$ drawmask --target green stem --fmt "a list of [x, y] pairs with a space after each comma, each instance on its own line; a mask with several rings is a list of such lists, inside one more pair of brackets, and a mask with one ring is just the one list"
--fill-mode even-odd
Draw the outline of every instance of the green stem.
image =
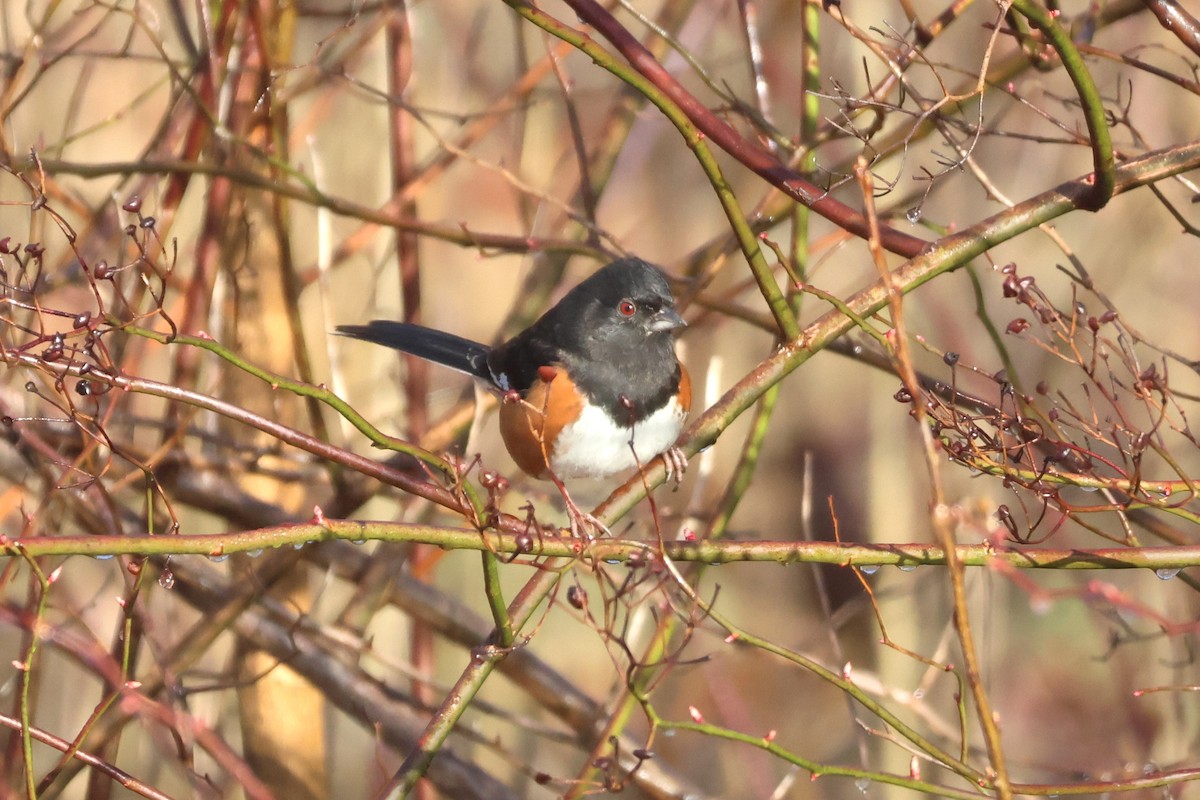
[[1093, 192], [1085, 199], [1084, 208], [1098, 210], [1106, 205], [1113, 195], [1116, 185], [1114, 152], [1106, 112], [1100, 95], [1080, 53], [1069, 35], [1049, 12], [1031, 0], [1013, 0], [1012, 6], [1042, 33], [1058, 54], [1067, 73], [1075, 87], [1089, 132], [1093, 156], [1094, 182]]
[[717, 625], [727, 631], [739, 645], [753, 647], [781, 658], [802, 668], [835, 687], [880, 719], [924, 753], [967, 780], [978, 785], [987, 778], [953, 755], [941, 749], [933, 742], [908, 725], [857, 685], [850, 677], [842, 675], [799, 652], [782, 647], [769, 640], [754, 635], [733, 624], [724, 614], [716, 610], [708, 601], [691, 591], [690, 587], [683, 586], [684, 591], [705, 615]]
[[799, 326], [788, 302], [762, 252], [757, 239], [703, 134], [695, 127], [685, 112], [652, 82], [601, 47], [592, 39], [578, 30], [564, 24], [537, 8], [517, 0], [505, 0], [519, 15], [538, 27], [572, 45], [591, 58], [599, 66], [630, 85], [657, 107], [677, 129], [695, 155], [710, 182], [762, 293], [784, 339], [791, 342], [799, 335]]
[[[983, 796], [977, 791], [954, 789], [914, 778], [850, 767], [825, 764], [804, 758], [761, 735], [751, 735], [709, 724], [678, 721], [672, 722], [656, 720], [656, 727], [663, 730], [686, 731], [698, 733], [711, 737], [750, 745], [809, 772], [813, 780], [834, 776], [839, 776], [910, 789], [923, 795], [953, 798], [957, 800], [982, 800]], [[834, 791], [830, 796], [844, 796]], [[849, 797], [849, 786], [844, 794]], [[866, 794], [865, 785], [862, 791]]]
[[269, 384], [272, 389], [288, 391], [298, 396], [315, 399], [331, 408], [346, 419], [378, 448], [404, 453], [440, 472], [455, 486], [461, 490], [474, 510], [476, 519], [485, 519], [485, 502], [473, 485], [461, 479], [453, 465], [442, 458], [410, 443], [383, 434], [342, 399], [325, 387], [291, 379], [268, 371], [243, 358], [237, 353], [211, 339], [180, 334], [173, 337], [167, 334], [134, 326], [120, 327], [120, 323], [114, 320], [112, 324], [126, 332], [166, 344], [181, 344], [199, 348], [214, 354], [235, 367]]
[[[430, 764], [461, 717], [497, 666], [510, 653], [510, 648], [487, 644], [473, 650], [471, 660], [418, 740], [418, 745], [407, 757], [382, 796], [390, 798], [405, 798], [425, 774]], [[522, 630], [557, 584], [561, 576], [552, 564], [544, 564], [542, 570], [524, 586], [508, 610], [513, 630]]]
[[19, 545], [12, 546], [28, 565], [36, 582], [37, 599], [34, 619], [30, 627], [30, 640], [20, 667], [20, 713], [22, 752], [26, 790], [29, 800], [34, 800], [37, 796], [32, 749], [30, 696], [34, 662], [39, 649], [39, 645], [50, 582], [36, 561], [34, 556]]
[[[583, 559], [616, 563], [664, 556], [672, 561], [722, 564], [738, 562], [817, 563], [841, 566], [892, 566], [945, 565], [947, 555], [941, 546], [920, 543], [879, 545], [787, 539], [793, 531], [782, 532], [780, 540], [689, 541], [650, 542], [619, 539], [595, 540], [585, 546], [576, 538], [544, 535], [530, 543], [525, 536], [472, 529], [401, 523], [326, 520], [320, 524], [307, 523], [220, 534], [138, 536], [96, 535], [29, 537], [17, 541], [0, 539], [0, 557], [33, 557], [78, 555], [105, 558], [117, 555], [195, 555], [223, 561], [228, 555], [286, 547], [299, 548], [322, 541], [424, 543], [450, 550], [485, 550], [500, 556], [514, 556], [550, 572], [558, 568], [537, 562], [547, 558]], [[1091, 570], [1102, 569], [1143, 569], [1166, 570], [1200, 566], [1200, 545], [1094, 548], [999, 547], [991, 544], [955, 546], [956, 558], [965, 566], [1022, 569]], [[521, 620], [511, 619], [513, 630], [520, 630]]]
[[515, 639], [515, 632], [504, 601], [499, 571], [499, 560], [494, 552], [486, 549], [481, 550], [482, 557], [485, 594], [495, 627], [495, 633], [499, 645], [506, 648], [511, 647]]

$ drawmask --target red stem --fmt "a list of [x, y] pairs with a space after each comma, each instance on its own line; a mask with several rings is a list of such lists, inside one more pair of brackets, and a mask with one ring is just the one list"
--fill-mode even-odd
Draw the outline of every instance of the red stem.
[[[864, 215], [835, 199], [824, 190], [808, 181], [799, 173], [782, 163], [764, 148], [744, 137], [682, 86], [628, 30], [594, 0], [565, 0], [582, 20], [592, 26], [620, 52], [636, 70], [672, 100], [707, 138], [748, 168], [791, 197], [842, 228], [864, 239], [869, 235], [868, 222]], [[880, 242], [886, 250], [910, 258], [920, 254], [928, 245], [927, 241], [886, 226], [880, 226]]]

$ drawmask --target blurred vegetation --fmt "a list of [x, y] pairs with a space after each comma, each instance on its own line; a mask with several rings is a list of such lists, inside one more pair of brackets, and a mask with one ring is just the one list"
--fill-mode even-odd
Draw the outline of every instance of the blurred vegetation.
[[[7, 797], [511, 797], [766, 798], [1094, 796], [1188, 797], [1200, 769], [1197, 655], [1200, 455], [1192, 429], [1199, 385], [1200, 25], [1176, 0], [807, 3], [766, 0], [626, 2], [197, 2], [0, 3], [0, 354], [0, 724], [0, 793]], [[663, 484], [663, 469], [570, 488], [610, 526], [614, 540], [566, 541], [558, 492], [520, 475], [502, 448], [488, 396], [458, 375], [328, 334], [339, 324], [403, 317], [489, 343], [520, 329], [600, 263], [630, 252], [665, 267], [689, 324], [678, 346], [697, 387], [683, 484]]]

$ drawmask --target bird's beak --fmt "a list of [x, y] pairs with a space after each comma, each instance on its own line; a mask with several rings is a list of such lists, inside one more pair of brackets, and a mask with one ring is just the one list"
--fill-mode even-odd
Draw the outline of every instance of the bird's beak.
[[684, 327], [688, 324], [685, 321], [677, 311], [673, 308], [662, 308], [651, 317], [648, 328], [652, 331], [657, 332], [669, 331]]

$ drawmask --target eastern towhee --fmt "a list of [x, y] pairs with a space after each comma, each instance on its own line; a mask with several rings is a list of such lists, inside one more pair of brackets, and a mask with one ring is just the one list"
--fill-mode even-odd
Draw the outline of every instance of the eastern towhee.
[[477, 377], [501, 394], [500, 428], [507, 449], [522, 470], [537, 478], [554, 480], [571, 508], [561, 479], [606, 477], [645, 463], [663, 453], [669, 470], [680, 471], [687, 464], [674, 446], [691, 406], [691, 384], [687, 373], [675, 354], [673, 332], [686, 324], [678, 312], [667, 280], [660, 269], [635, 257], [611, 262], [575, 287], [531, 326], [504, 343], [491, 347], [445, 332], [403, 322], [375, 320], [366, 325], [337, 326], [339, 334], [391, 347]]

